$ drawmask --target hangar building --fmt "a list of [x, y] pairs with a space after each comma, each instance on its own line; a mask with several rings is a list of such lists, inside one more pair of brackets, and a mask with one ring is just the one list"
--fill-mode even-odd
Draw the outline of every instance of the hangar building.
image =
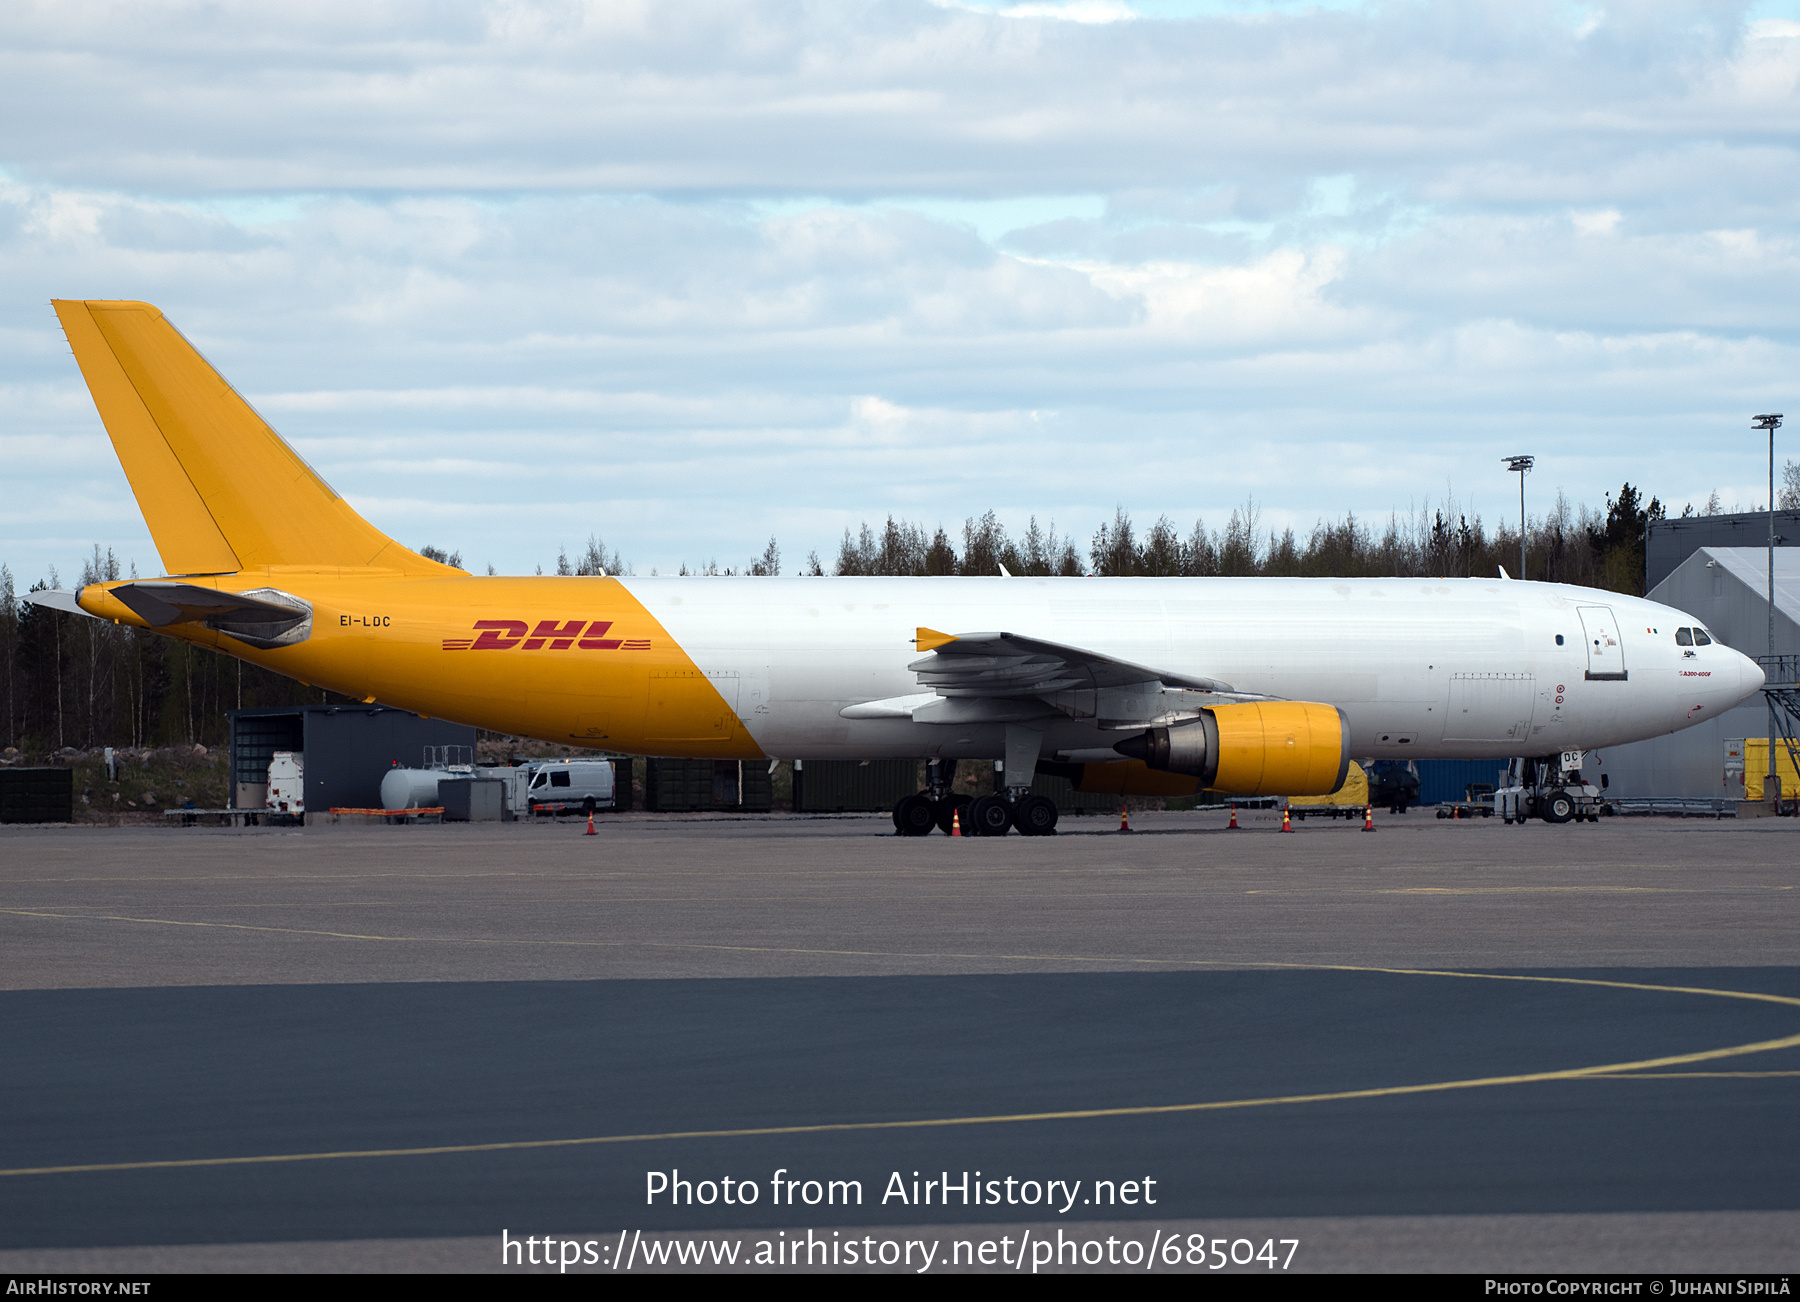
[[[1769, 703], [1761, 694], [1716, 718], [1663, 737], [1595, 752], [1599, 772], [1608, 775], [1610, 797], [1741, 800], [1743, 789], [1727, 779], [1726, 743], [1730, 740], [1770, 736]], [[1718, 640], [1755, 659], [1768, 655], [1768, 552], [1765, 546], [1700, 546], [1676, 565], [1647, 593], [1650, 599], [1691, 614]], [[1800, 547], [1778, 546], [1774, 553], [1775, 603], [1775, 655], [1800, 658]], [[1759, 752], [1753, 764], [1764, 762], [1767, 752]], [[1760, 517], [1767, 530], [1767, 514]]]

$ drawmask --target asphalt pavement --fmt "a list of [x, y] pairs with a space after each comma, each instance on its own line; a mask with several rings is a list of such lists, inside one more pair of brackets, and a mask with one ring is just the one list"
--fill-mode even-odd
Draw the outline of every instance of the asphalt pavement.
[[636, 1235], [924, 1234], [1172, 1234], [1234, 1225], [1292, 1229], [1296, 1269], [1496, 1268], [1496, 1261], [1786, 1269], [1799, 1239], [1800, 929], [1794, 927], [1800, 826], [1620, 818], [1578, 828], [1385, 819], [1375, 835], [1314, 819], [1290, 837], [1260, 817], [1234, 834], [1213, 814], [1138, 815], [1128, 836], [1108, 820], [1067, 820], [1055, 839], [899, 840], [878, 819], [613, 818], [591, 839], [578, 826], [0, 831], [0, 1269], [401, 1269], [494, 1267], [501, 1233], [572, 1236], [612, 1253]]

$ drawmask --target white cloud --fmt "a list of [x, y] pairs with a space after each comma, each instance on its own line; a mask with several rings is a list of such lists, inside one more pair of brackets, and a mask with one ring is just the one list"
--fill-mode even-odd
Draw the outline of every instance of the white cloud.
[[1604, 236], [1613, 234], [1622, 220], [1622, 214], [1617, 208], [1604, 210], [1572, 213], [1569, 218], [1577, 230], [1585, 235]]
[[1454, 482], [1464, 499], [1506, 498], [1494, 457], [1527, 437], [1556, 481], [1592, 502], [1627, 476], [1667, 499], [1688, 497], [1696, 445], [1728, 481], [1741, 415], [1788, 401], [1800, 338], [1800, 23], [1616, 4], [1583, 33], [1560, 5], [1092, 4], [977, 9], [907, 3], [500, 3], [460, 9], [402, 2], [294, 5], [23, 3], [0, 12], [0, 277], [0, 459], [21, 509], [0, 517], [0, 557], [25, 576], [98, 538], [151, 562], [133, 505], [44, 300], [57, 295], [155, 300], [344, 493], [395, 534], [527, 571], [598, 529], [640, 567], [740, 561], [775, 532], [790, 559], [890, 510], [952, 525], [987, 506], [1088, 531], [1115, 506], [1217, 522], [1251, 492], [1276, 524], [1405, 506]]
[[1010, 5], [997, 11], [1003, 16], [1013, 18], [1044, 18], [1088, 24], [1100, 24], [1133, 20], [1140, 16], [1132, 7], [1117, 0], [1064, 0], [1060, 4], [1034, 0], [1033, 2]]

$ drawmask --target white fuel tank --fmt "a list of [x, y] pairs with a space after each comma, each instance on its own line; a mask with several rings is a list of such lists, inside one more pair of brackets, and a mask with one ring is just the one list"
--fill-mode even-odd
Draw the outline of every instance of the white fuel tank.
[[382, 808], [389, 810], [434, 807], [440, 803], [438, 796], [438, 783], [442, 778], [467, 776], [440, 769], [434, 770], [394, 768], [384, 775], [380, 789]]

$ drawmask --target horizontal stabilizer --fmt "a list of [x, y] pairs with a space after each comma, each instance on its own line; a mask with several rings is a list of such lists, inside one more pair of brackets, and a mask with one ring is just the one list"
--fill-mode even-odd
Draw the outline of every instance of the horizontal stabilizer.
[[78, 604], [76, 593], [58, 589], [45, 589], [24, 594], [23, 601], [45, 608], [99, 619]]
[[129, 583], [110, 588], [110, 592], [154, 629], [187, 622], [218, 621], [239, 625], [291, 623], [301, 613], [291, 606], [244, 594], [222, 591], [185, 583], [149, 581]]

